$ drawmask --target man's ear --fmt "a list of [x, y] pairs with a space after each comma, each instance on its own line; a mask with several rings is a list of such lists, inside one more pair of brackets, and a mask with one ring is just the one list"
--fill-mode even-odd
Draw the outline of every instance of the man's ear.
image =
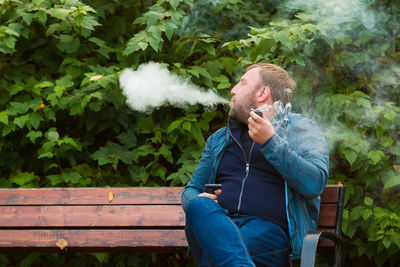
[[259, 102], [264, 102], [270, 97], [271, 93], [270, 88], [267, 86], [263, 86], [257, 91], [256, 96], [256, 101]]

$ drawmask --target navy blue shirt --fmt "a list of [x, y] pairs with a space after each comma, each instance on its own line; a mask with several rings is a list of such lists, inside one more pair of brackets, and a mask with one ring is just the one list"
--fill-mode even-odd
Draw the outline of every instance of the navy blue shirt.
[[231, 120], [229, 126], [232, 137], [222, 156], [217, 172], [216, 182], [222, 184], [222, 193], [218, 198], [219, 204], [231, 213], [240, 213], [258, 216], [274, 223], [278, 225], [287, 232], [287, 225], [284, 181], [282, 177], [267, 160], [264, 155], [260, 150], [261, 146], [253, 141], [249, 136], [247, 126]]

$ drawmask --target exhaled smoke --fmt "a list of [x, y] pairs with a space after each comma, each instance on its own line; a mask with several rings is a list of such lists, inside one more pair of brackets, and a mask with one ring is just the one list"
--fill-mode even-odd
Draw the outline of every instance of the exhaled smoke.
[[[283, 133], [284, 130], [287, 126], [289, 120], [288, 116], [291, 109], [291, 103], [287, 103], [286, 105], [283, 104], [281, 100], [280, 100], [273, 102], [273, 105], [264, 104], [256, 109], [252, 109], [252, 111], [266, 111], [268, 117], [268, 113], [273, 110], [275, 111], [272, 120], [271, 118], [271, 123], [276, 133], [282, 137], [284, 139], [286, 139], [286, 137]], [[289, 90], [291, 91], [288, 87], [284, 90]]]
[[363, 24], [366, 29], [370, 29], [374, 28], [376, 22], [375, 19], [375, 14], [368, 10], [367, 6], [363, 1], [359, 0], [352, 1], [344, 0], [289, 0], [284, 3], [284, 7], [291, 9], [295, 9], [302, 10], [312, 15], [312, 19], [318, 21], [321, 30], [325, 30], [331, 34], [345, 29], [344, 24], [357, 22]]
[[127, 98], [127, 103], [132, 109], [143, 112], [152, 109], [168, 104], [179, 107], [183, 107], [187, 105], [200, 104], [207, 106], [212, 106], [221, 103], [225, 104], [229, 102], [212, 91], [204, 91], [175, 74], [169, 72], [167, 68], [158, 63], [151, 62], [149, 63], [140, 65], [136, 71], [129, 69], [125, 69], [121, 74], [119, 80], [124, 93]]

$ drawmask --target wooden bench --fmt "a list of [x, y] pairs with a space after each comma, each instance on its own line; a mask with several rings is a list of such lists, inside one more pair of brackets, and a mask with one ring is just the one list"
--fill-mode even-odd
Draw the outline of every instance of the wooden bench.
[[[183, 188], [177, 187], [164, 187], [138, 188], [52, 188], [30, 189], [0, 189], [0, 252], [108, 252], [123, 251], [182, 252], [187, 250], [187, 243], [184, 232], [185, 216], [181, 206], [181, 193]], [[336, 241], [340, 240], [344, 190], [343, 186], [329, 185], [322, 194], [319, 227], [322, 232], [312, 232], [304, 238], [301, 266], [313, 266], [318, 240], [322, 237], [327, 237]], [[335, 244], [326, 240], [322, 240], [317, 247], [333, 248]], [[340, 260], [340, 244], [336, 244], [335, 259]]]
[[43, 188], [39, 189], [0, 189], [0, 252], [17, 251], [63, 251], [74, 252], [108, 252], [130, 250], [146, 250], [155, 252], [185, 250], [187, 243], [184, 232], [185, 216], [181, 206], [181, 196], [182, 188]]

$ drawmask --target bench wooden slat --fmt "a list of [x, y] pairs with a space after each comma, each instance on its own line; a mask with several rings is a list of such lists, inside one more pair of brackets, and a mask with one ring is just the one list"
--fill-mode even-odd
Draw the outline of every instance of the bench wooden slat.
[[6, 206], [0, 207], [1, 214], [0, 219], [0, 227], [90, 227], [151, 227], [184, 227], [185, 223], [185, 215], [180, 205], [170, 205], [166, 206], [156, 205], [141, 205], [139, 206]]
[[[133, 204], [174, 204], [181, 205], [181, 193], [184, 188], [178, 187], [141, 188], [136, 188], [40, 188], [18, 189], [0, 189], [0, 206], [13, 205], [60, 205], [64, 204], [69, 205], [110, 205]], [[114, 197], [110, 203], [108, 196], [111, 191]]]
[[320, 215], [318, 221], [318, 226], [321, 227], [329, 228], [330, 227], [334, 228], [335, 226], [336, 219], [337, 207], [335, 204], [322, 204], [320, 207]]
[[328, 203], [337, 203], [338, 201], [338, 186], [336, 185], [327, 185], [323, 192], [321, 196], [321, 204]]
[[124, 229], [120, 230], [110, 229], [104, 229], [100, 230], [0, 230], [0, 252], [4, 252], [8, 250], [27, 248], [23, 251], [29, 251], [29, 247], [35, 250], [45, 247], [47, 251], [62, 251], [56, 244], [61, 238], [67, 241], [67, 251], [79, 248], [93, 249], [94, 251], [98, 251], [98, 248], [108, 248], [107, 251], [114, 249], [119, 250], [125, 248], [133, 249], [136, 247], [147, 249], [152, 248], [165, 249], [187, 249], [187, 243], [184, 230], [173, 230], [169, 229], [161, 230], [142, 230]]

